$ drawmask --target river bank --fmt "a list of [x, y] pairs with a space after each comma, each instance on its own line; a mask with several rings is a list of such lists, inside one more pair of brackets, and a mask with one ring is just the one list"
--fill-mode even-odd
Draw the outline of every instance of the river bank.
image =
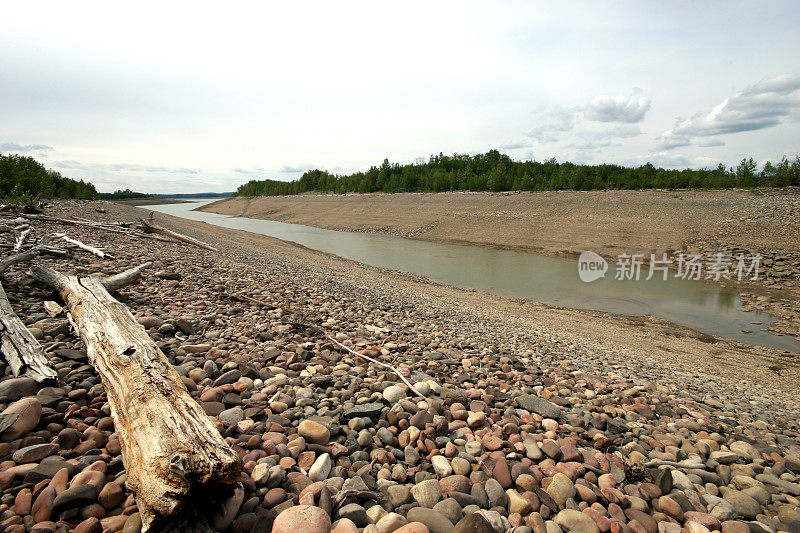
[[780, 319], [770, 329], [777, 333], [800, 337], [800, 191], [788, 190], [748, 191], [741, 190], [693, 191], [613, 191], [518, 193], [480, 193], [309, 195], [285, 197], [231, 198], [205, 206], [203, 210], [234, 216], [245, 216], [354, 232], [380, 233], [430, 241], [476, 245], [527, 251], [549, 256], [575, 258], [584, 250], [594, 251], [613, 263], [619, 254], [667, 254], [674, 259], [678, 252], [708, 255], [718, 253], [763, 255], [759, 278], [755, 281], [717, 280], [719, 284], [743, 289], [746, 309], [764, 310]]
[[[797, 427], [800, 372], [797, 362], [773, 351], [714, 338], [658, 320], [556, 308], [438, 285], [409, 275], [371, 267], [259, 235], [156, 214], [156, 223], [215, 245], [219, 252], [76, 227], [68, 229], [71, 236], [114, 252], [115, 259], [41, 260], [69, 273], [114, 272], [152, 260], [141, 284], [122, 290], [120, 298], [154, 338], [244, 462], [244, 492], [220, 530], [267, 532], [274, 517], [309, 502], [362, 528], [389, 516], [386, 522], [420, 521], [450, 531], [463, 515], [477, 512], [499, 527], [526, 526], [539, 533], [549, 519], [583, 532], [601, 527], [651, 530], [657, 520], [673, 531], [692, 520], [735, 533], [756, 517], [768, 531], [797, 518], [800, 464]], [[99, 379], [86, 362], [84, 348], [68, 327], [37, 330], [60, 376], [56, 387], [39, 390], [5, 376], [0, 383], [0, 404], [26, 397], [45, 405], [31, 432], [1, 443], [2, 524], [8, 531], [51, 530], [95, 519], [107, 531], [135, 531], [136, 517]], [[41, 303], [53, 295], [30, 281], [21, 267], [8, 272], [6, 290], [17, 313], [30, 327], [47, 317]], [[400, 368], [428, 399], [415, 398], [393, 373], [336, 350], [326, 339], [296, 323], [317, 323], [346, 345]], [[104, 221], [137, 221], [148, 210], [102, 202], [103, 214], [91, 204], [57, 206], [55, 214]], [[60, 484], [95, 482], [99, 501], [75, 500], [48, 510], [41, 484]], [[648, 460], [685, 461], [706, 466], [647, 474], [643, 481], [624, 465]], [[379, 493], [379, 509], [367, 498], [334, 508], [330, 501], [342, 488], [362, 485]], [[27, 447], [56, 441], [47, 459], [33, 458]], [[266, 307], [229, 297], [239, 292], [264, 302]], [[66, 475], [52, 475], [61, 465]]]

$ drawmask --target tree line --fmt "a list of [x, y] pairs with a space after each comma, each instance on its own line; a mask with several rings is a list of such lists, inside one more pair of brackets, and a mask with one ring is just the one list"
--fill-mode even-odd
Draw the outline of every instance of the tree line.
[[76, 180], [62, 176], [59, 172], [46, 168], [40, 163], [31, 157], [11, 154], [5, 155], [0, 153], [0, 196], [19, 203], [29, 203], [32, 197], [94, 199], [98, 198], [98, 194], [93, 184], [82, 180]]
[[495, 149], [483, 154], [471, 156], [466, 154], [436, 155], [407, 164], [390, 163], [386, 158], [380, 166], [373, 166], [367, 171], [344, 175], [337, 175], [318, 169], [307, 171], [299, 179], [289, 182], [270, 179], [248, 181], [236, 190], [237, 196], [259, 196], [292, 195], [312, 191], [335, 193], [402, 192], [486, 191], [529, 191], [562, 190], [728, 188], [776, 187], [800, 186], [800, 156], [791, 161], [785, 156], [777, 165], [768, 161], [760, 171], [753, 158], [743, 160], [736, 168], [727, 168], [721, 164], [715, 169], [690, 169], [676, 170], [659, 168], [649, 163], [636, 167], [627, 167], [613, 164], [591, 165], [580, 165], [567, 162], [559, 163], [554, 158], [544, 161], [516, 161]]
[[125, 189], [123, 190], [117, 190], [111, 193], [99, 193], [99, 198], [109, 200], [128, 199], [135, 199], [152, 198], [152, 195], [131, 190], [132, 189]]

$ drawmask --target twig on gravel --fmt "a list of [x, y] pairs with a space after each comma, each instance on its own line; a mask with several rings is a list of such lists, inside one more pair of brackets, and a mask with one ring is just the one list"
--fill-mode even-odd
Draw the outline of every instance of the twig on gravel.
[[355, 356], [391, 370], [406, 384], [413, 393], [424, 399], [428, 399], [425, 395], [419, 392], [408, 379], [403, 376], [397, 368], [392, 365], [382, 362], [353, 350], [340, 342], [330, 335], [321, 327], [317, 325], [303, 321], [301, 316], [296, 312], [284, 306], [278, 306], [238, 293], [228, 294], [229, 297], [252, 303], [266, 307], [270, 309], [280, 309], [289, 314], [293, 314], [299, 316], [300, 320], [289, 322], [296, 326], [314, 330], [320, 333], [332, 343]]
[[428, 399], [425, 395], [419, 392], [408, 379], [403, 376], [397, 368], [389, 364], [381, 362], [375, 359], [355, 351], [340, 342], [330, 335], [322, 328], [314, 324], [300, 323], [295, 324], [318, 331], [327, 339], [342, 349], [358, 357], [391, 370], [406, 384], [413, 393], [424, 399]]

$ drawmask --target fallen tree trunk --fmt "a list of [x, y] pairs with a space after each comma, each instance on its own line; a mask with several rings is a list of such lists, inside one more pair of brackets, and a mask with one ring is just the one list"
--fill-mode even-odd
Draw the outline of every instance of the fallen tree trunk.
[[126, 307], [111, 296], [109, 291], [120, 288], [138, 279], [143, 266], [109, 278], [96, 275], [81, 278], [65, 275], [42, 266], [34, 266], [31, 271], [33, 277], [58, 291], [81, 338], [86, 346], [89, 361], [101, 377], [122, 447], [123, 460], [127, 471], [127, 487], [134, 492], [146, 531], [167, 531], [188, 530], [187, 520], [191, 521], [191, 530], [210, 531], [214, 527], [203, 517], [219, 509], [210, 503], [231, 492], [234, 484], [240, 480], [241, 464], [237, 455], [226, 443], [200, 405], [191, 397], [176, 371]]
[[0, 349], [11, 367], [12, 373], [17, 377], [24, 375], [30, 377], [40, 383], [56, 380], [57, 373], [49, 364], [42, 347], [33, 335], [14, 312], [3, 287], [0, 282]]
[[218, 249], [203, 242], [193, 238], [173, 231], [153, 224], [151, 220], [141, 219], [142, 227], [146, 233], [155, 233], [170, 237], [173, 239], [188, 243], [196, 246], [216, 252]]

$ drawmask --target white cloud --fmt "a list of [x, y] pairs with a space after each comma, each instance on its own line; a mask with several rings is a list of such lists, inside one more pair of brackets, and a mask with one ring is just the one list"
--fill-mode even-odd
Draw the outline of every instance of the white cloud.
[[519, 141], [514, 141], [503, 144], [498, 147], [499, 150], [516, 150], [526, 148], [530, 148], [533, 144], [524, 140]]
[[664, 133], [663, 137], [679, 136], [690, 137], [723, 135], [765, 129], [779, 125], [787, 117], [800, 108], [800, 75], [786, 74], [764, 79], [725, 99], [707, 113], [699, 113], [686, 120], [678, 119], [674, 127]]
[[695, 144], [700, 147], [716, 147], [725, 146], [725, 142], [719, 139], [713, 138], [707, 138], [709, 139], [698, 140]]
[[555, 106], [549, 109], [544, 109], [539, 112], [537, 118], [539, 123], [526, 132], [527, 136], [536, 140], [540, 143], [549, 143], [558, 142], [560, 134], [572, 130], [576, 123], [576, 110], [559, 106]]
[[636, 123], [642, 121], [650, 108], [651, 102], [649, 97], [635, 95], [630, 97], [616, 96], [603, 96], [602, 95], [594, 98], [591, 104], [587, 107], [585, 112], [586, 118], [593, 121], [606, 122]]
[[52, 151], [53, 147], [48, 145], [40, 144], [28, 144], [24, 145], [12, 142], [7, 142], [0, 145], [0, 152], [27, 153], [37, 151]]
[[172, 167], [157, 165], [150, 165], [119, 163], [84, 163], [73, 160], [64, 160], [60, 161], [55, 161], [51, 164], [55, 167], [63, 169], [80, 170], [88, 172], [96, 171], [103, 172], [132, 172], [155, 173], [182, 174], [198, 174], [200, 170], [191, 168], [179, 167]]
[[303, 173], [307, 171], [315, 169], [320, 167], [316, 165], [302, 164], [297, 165], [282, 165], [278, 170], [278, 172], [283, 173]]
[[682, 135], [677, 135], [672, 132], [666, 132], [657, 138], [656, 139], [656, 145], [659, 150], [669, 150], [681, 147], [690, 146], [691, 142], [689, 137]]
[[254, 175], [259, 175], [269, 173], [266, 169], [259, 167], [249, 168], [251, 169], [239, 168], [233, 168], [233, 172], [241, 174]]

